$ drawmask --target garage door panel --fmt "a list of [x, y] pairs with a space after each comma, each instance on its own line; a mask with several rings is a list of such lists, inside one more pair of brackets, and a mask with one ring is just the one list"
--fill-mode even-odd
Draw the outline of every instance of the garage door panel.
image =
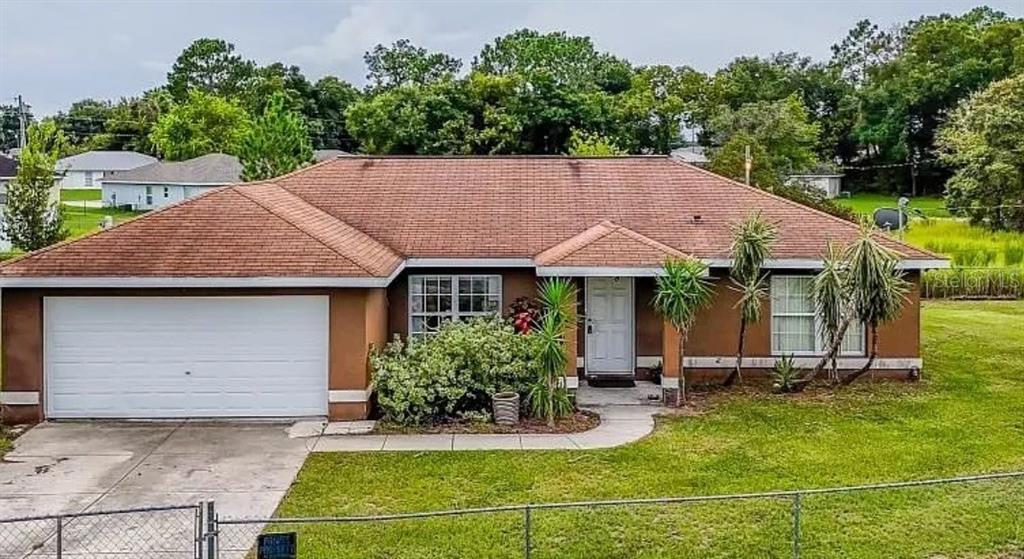
[[45, 299], [47, 407], [50, 417], [199, 417], [324, 415], [326, 410], [328, 298], [317, 296], [289, 296], [285, 297], [151, 297], [100, 298], [92, 297], [49, 298]]

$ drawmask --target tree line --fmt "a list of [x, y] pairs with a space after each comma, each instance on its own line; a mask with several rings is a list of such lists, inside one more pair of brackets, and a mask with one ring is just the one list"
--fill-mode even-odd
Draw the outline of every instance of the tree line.
[[[238, 154], [262, 142], [250, 133], [254, 122], [270, 113], [298, 117], [276, 141], [287, 142], [299, 132], [312, 147], [380, 154], [577, 154], [664, 153], [691, 142], [706, 148], [714, 172], [743, 179], [746, 149], [753, 155], [752, 182], [798, 199], [807, 193], [785, 190], [787, 174], [842, 168], [849, 188], [918, 194], [941, 193], [952, 176], [957, 185], [989, 184], [988, 159], [963, 155], [986, 134], [942, 132], [968, 123], [967, 116], [957, 117], [980, 91], [1024, 72], [1024, 21], [982, 6], [961, 15], [929, 15], [886, 30], [862, 20], [834, 45], [829, 60], [817, 61], [797, 53], [739, 57], [710, 75], [687, 66], [639, 65], [598, 49], [588, 37], [522, 29], [494, 39], [467, 63], [446, 53], [429, 51], [404, 40], [377, 46], [365, 54], [367, 86], [360, 88], [331, 75], [312, 82], [295, 66], [277, 63], [261, 66], [237, 53], [233, 44], [219, 39], [199, 39], [182, 51], [161, 87], [116, 102], [82, 99], [53, 118], [73, 149], [131, 149], [176, 160], [216, 151]], [[11, 143], [9, 107], [1, 119], [4, 148]], [[1021, 179], [1003, 172], [1000, 189], [1016, 186], [1019, 197]], [[968, 195], [957, 194], [958, 204], [992, 206], [992, 195], [979, 205]], [[1002, 130], [997, 143], [1009, 144], [1015, 130]], [[1005, 96], [988, 95], [989, 102], [1005, 102]]]

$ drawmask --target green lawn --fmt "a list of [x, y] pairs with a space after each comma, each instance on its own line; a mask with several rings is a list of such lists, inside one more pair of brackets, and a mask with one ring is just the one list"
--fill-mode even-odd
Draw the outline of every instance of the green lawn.
[[104, 216], [112, 216], [116, 224], [140, 215], [145, 212], [134, 212], [111, 208], [77, 208], [69, 206], [63, 206], [65, 224], [70, 233], [70, 238], [75, 238], [99, 230]]
[[102, 189], [61, 189], [61, 201], [89, 201], [100, 200], [102, 196]]
[[[1024, 469], [1024, 302], [927, 302], [924, 311], [925, 380], [918, 384], [888, 383], [862, 384], [833, 394], [822, 392], [793, 397], [749, 389], [710, 396], [699, 416], [664, 418], [653, 435], [630, 446], [600, 451], [531, 451], [311, 454], [278, 511], [279, 516], [371, 514], [572, 500], [717, 494], [849, 485]], [[1020, 557], [1024, 549], [1024, 480], [934, 489], [891, 490], [873, 494], [807, 497], [803, 504], [803, 557]], [[534, 557], [790, 557], [790, 502], [778, 500], [533, 513]], [[482, 517], [403, 521], [384, 525], [300, 527], [300, 557], [522, 557], [522, 513], [504, 513]]]
[[[875, 209], [883, 207], [894, 208], [898, 206], [898, 196], [869, 193], [858, 193], [849, 198], [840, 198], [834, 199], [838, 204], [849, 207], [859, 214], [871, 215]], [[909, 208], [913, 210], [919, 210], [929, 217], [950, 217], [942, 197], [917, 197], [910, 200]]]
[[956, 265], [986, 267], [1024, 266], [1024, 233], [1008, 232], [995, 232], [970, 224], [964, 220], [944, 219], [915, 220], [905, 234], [905, 240], [914, 245], [951, 257]]

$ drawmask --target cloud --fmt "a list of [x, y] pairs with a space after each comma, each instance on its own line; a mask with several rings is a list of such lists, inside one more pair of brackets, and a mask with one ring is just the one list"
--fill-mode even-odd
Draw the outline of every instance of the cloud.
[[344, 62], [356, 59], [377, 44], [388, 44], [402, 38], [423, 36], [427, 30], [424, 18], [413, 5], [404, 3], [374, 3], [353, 5], [349, 14], [342, 18], [333, 29], [317, 43], [299, 46], [291, 50], [293, 55], [322, 62]]

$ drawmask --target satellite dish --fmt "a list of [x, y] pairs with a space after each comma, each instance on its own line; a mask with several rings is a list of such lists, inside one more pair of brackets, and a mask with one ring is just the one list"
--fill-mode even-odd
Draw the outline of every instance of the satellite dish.
[[879, 208], [874, 211], [873, 216], [874, 223], [877, 227], [888, 230], [898, 230], [905, 227], [909, 220], [907, 214], [898, 209], [892, 208]]

